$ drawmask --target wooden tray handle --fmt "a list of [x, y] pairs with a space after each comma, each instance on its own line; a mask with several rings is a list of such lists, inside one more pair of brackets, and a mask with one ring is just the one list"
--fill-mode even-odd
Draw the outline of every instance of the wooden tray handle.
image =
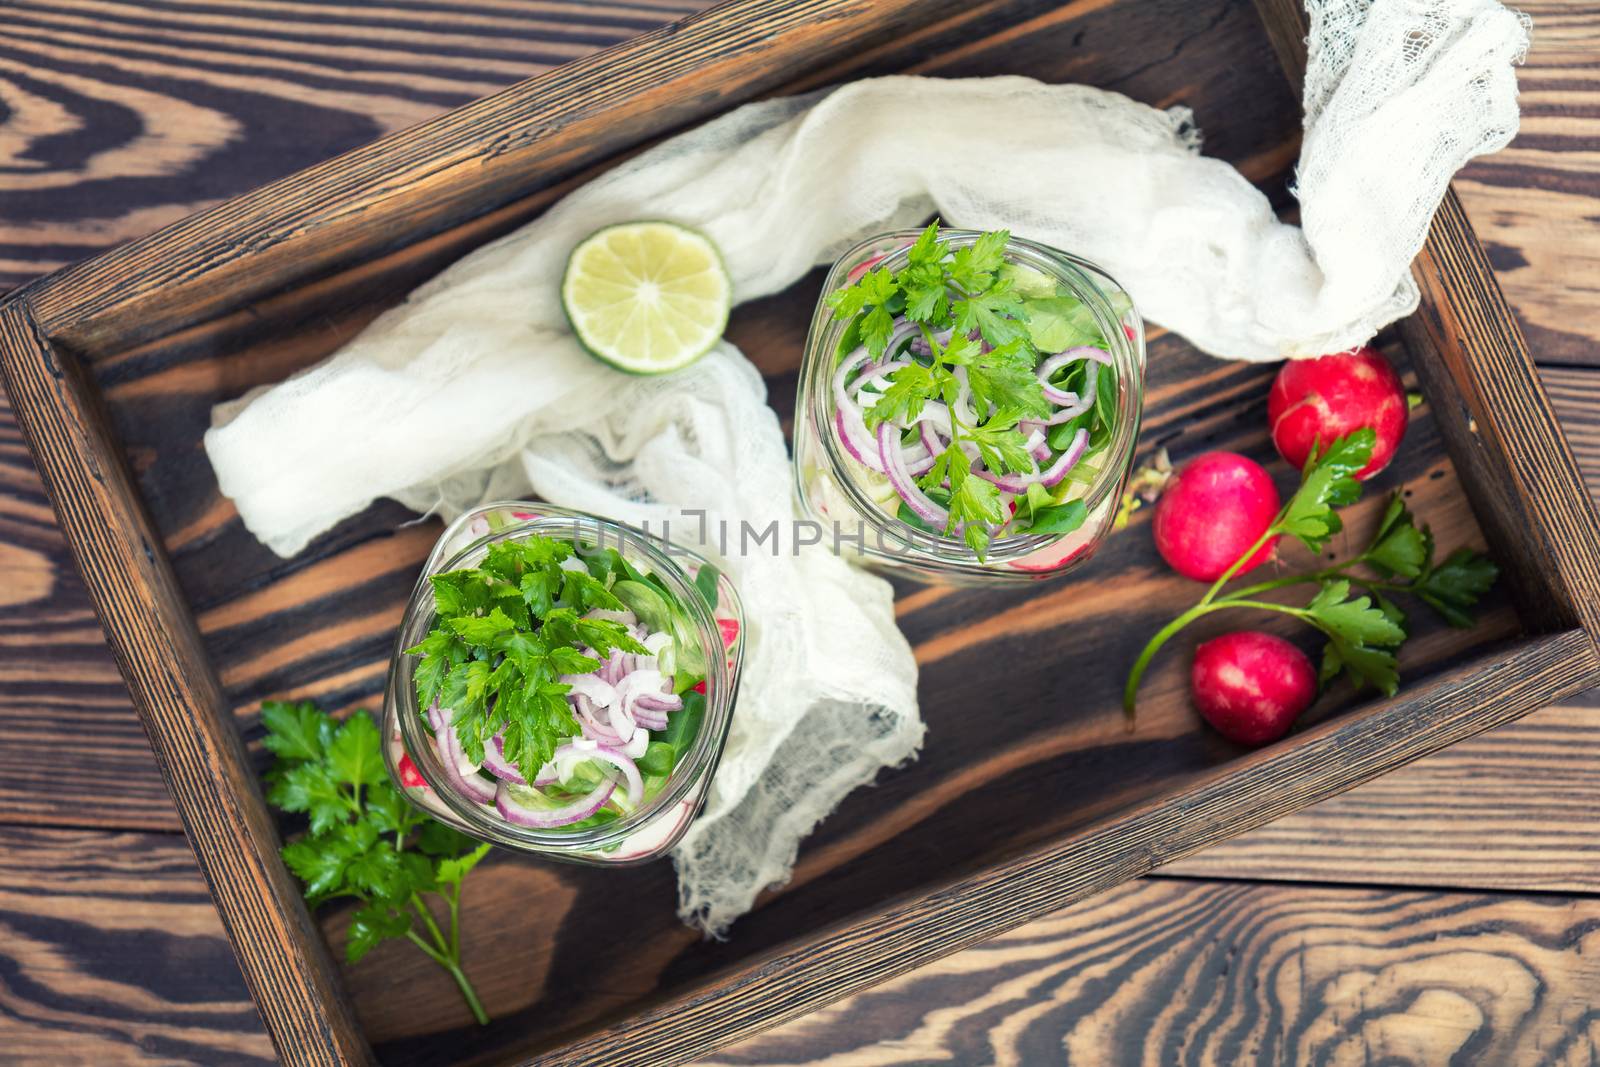
[[23, 290], [0, 305], [0, 369], [72, 553], [113, 651], [256, 1004], [280, 1059], [295, 1065], [344, 1065], [376, 1062], [340, 990], [333, 962], [293, 880], [277, 855], [279, 838], [223, 692], [205, 655], [192, 614], [177, 595], [178, 582], [125, 466], [104, 459], [122, 454], [75, 357], [58, 351], [36, 326]]

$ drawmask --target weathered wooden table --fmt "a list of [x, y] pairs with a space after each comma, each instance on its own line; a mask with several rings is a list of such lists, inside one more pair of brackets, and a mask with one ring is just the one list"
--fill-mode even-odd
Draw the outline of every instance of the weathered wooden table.
[[[1591, 1063], [1600, 1053], [1593, 1005], [1600, 981], [1600, 693], [1465, 743], [1337, 799], [719, 1054], [715, 1062], [1197, 1062]], [[508, 0], [264, 1], [241, 7], [196, 1], [8, 0], [0, 24], [0, 289], [264, 181], [700, 7], [694, 0]], [[0, 406], [0, 915], [0, 1058], [7, 1062], [254, 1062], [271, 1054], [9, 410]], [[1457, 183], [1544, 370], [1547, 385], [1591, 486], [1600, 487], [1600, 236], [1600, 121], [1592, 71], [1600, 55], [1600, 8], [1547, 0], [1533, 5], [1536, 45], [1522, 74], [1524, 130], [1513, 148], [1472, 165]]]

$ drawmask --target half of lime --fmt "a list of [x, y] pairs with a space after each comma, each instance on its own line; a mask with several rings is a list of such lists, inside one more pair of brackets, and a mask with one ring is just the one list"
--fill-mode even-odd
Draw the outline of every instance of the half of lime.
[[726, 327], [733, 288], [715, 245], [705, 235], [679, 225], [655, 220], [609, 226], [586, 237], [570, 254], [562, 284], [562, 305], [579, 340], [590, 353], [621, 370], [642, 374], [658, 374], [680, 369], [701, 357], [715, 345]]

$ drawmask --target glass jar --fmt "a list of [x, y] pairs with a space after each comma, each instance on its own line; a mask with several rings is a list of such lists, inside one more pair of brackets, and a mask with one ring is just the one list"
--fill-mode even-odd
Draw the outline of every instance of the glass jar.
[[[695, 579], [708, 564], [702, 557], [627, 526], [543, 503], [512, 501], [488, 504], [462, 515], [447, 527], [431, 553], [405, 610], [390, 669], [384, 703], [385, 760], [391, 779], [410, 801], [429, 815], [477, 839], [565, 861], [599, 865], [630, 865], [660, 857], [678, 842], [703, 805], [729, 730], [742, 662], [744, 614], [735, 588], [720, 572], [702, 588]], [[682, 607], [705, 664], [705, 709], [698, 733], [656, 794], [629, 813], [604, 824], [581, 829], [537, 829], [506, 822], [493, 805], [474, 802], [452, 785], [417, 701], [413, 676], [419, 657], [403, 653], [421, 641], [433, 625], [435, 613], [430, 576], [477, 565], [493, 543], [521, 538], [536, 533], [575, 544], [579, 549], [614, 548], [639, 571], [660, 578]]]
[[[832, 268], [817, 302], [801, 367], [794, 431], [794, 471], [799, 503], [807, 515], [825, 528], [832, 527], [834, 545], [851, 544], [854, 554], [867, 565], [921, 579], [963, 583], [1018, 582], [1061, 576], [1086, 562], [1112, 527], [1132, 465], [1142, 409], [1145, 350], [1142, 322], [1121, 287], [1096, 265], [1056, 249], [1014, 237], [1007, 243], [1006, 260], [1055, 282], [1058, 293], [1073, 295], [1092, 312], [1117, 380], [1116, 423], [1090, 482], [1075, 482], [1072, 499], [1083, 499], [1087, 517], [1077, 529], [1061, 535], [1009, 535], [993, 540], [983, 561], [961, 539], [923, 530], [896, 517], [899, 500], [887, 479], [852, 456], [834, 430], [837, 407], [832, 378], [848, 352], [840, 352], [849, 323], [836, 318], [824, 298], [871, 268], [901, 269], [920, 231], [908, 230], [874, 236], [846, 252]], [[940, 243], [953, 250], [970, 244], [981, 235], [975, 231], [941, 230]]]

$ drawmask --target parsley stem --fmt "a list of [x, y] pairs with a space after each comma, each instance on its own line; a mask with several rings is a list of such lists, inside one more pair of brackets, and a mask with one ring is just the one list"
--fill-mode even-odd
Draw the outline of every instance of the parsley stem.
[[410, 903], [421, 917], [441, 952], [450, 952], [450, 946], [443, 936], [430, 911], [417, 893], [413, 892], [410, 898]]
[[1142, 649], [1131, 670], [1125, 685], [1123, 697], [1123, 710], [1130, 730], [1133, 723], [1136, 694], [1144, 673], [1151, 661], [1168, 640], [1191, 622], [1212, 610], [1210, 604], [1203, 600], [1175, 618], [1155, 634]]
[[450, 962], [443, 965], [454, 979], [463, 998], [466, 1002], [479, 1026], [487, 1026], [490, 1019], [478, 998], [470, 981], [457, 963]]
[[1263, 534], [1224, 571], [1201, 599], [1200, 604], [1205, 605], [1215, 600], [1220, 590], [1237, 575], [1246, 561], [1250, 559], [1275, 536], [1280, 533], [1280, 525], [1287, 513], [1287, 505]]
[[407, 932], [406, 937], [410, 940], [431, 959], [441, 966], [448, 968], [449, 962], [447, 957], [424, 940], [413, 929]]
[[422, 917], [439, 947], [429, 945], [414, 929], [408, 930], [406, 936], [422, 951], [450, 974], [478, 1024], [487, 1026], [490, 1020], [471, 983], [461, 968], [459, 961], [460, 949], [459, 942], [457, 886], [457, 895], [446, 896], [451, 905], [451, 919], [452, 935], [451, 942], [447, 945], [441, 932], [421, 898], [414, 892], [409, 901]]
[[[1175, 618], [1154, 635], [1142, 650], [1135, 662], [1126, 682], [1123, 697], [1123, 708], [1128, 727], [1132, 729], [1135, 713], [1136, 693], [1144, 673], [1152, 659], [1167, 641], [1187, 625], [1215, 608], [1234, 606], [1240, 602], [1230, 597], [1217, 602], [1218, 593], [1239, 571], [1246, 560], [1250, 559], [1279, 532], [1280, 525], [1287, 512], [1287, 505], [1257, 540], [1230, 565], [1205, 593], [1197, 604]], [[1261, 587], [1253, 587], [1240, 592], [1247, 593], [1266, 591]], [[1262, 583], [1267, 588], [1273, 588], [1269, 583]], [[1284, 580], [1285, 585], [1294, 583]]]
[[1305, 609], [1270, 602], [1229, 597], [1218, 601], [1203, 600], [1175, 618], [1154, 635], [1141, 651], [1130, 673], [1124, 689], [1123, 702], [1124, 715], [1132, 725], [1137, 690], [1149, 663], [1165, 644], [1182, 629], [1202, 616], [1225, 609], [1241, 607], [1275, 611], [1292, 615], [1316, 626]]
[[1362, 558], [1358, 557], [1342, 564], [1314, 572], [1277, 578], [1239, 589], [1222, 598], [1230, 601], [1254, 596], [1266, 592], [1299, 584], [1324, 582], [1329, 580], [1342, 579], [1363, 587], [1396, 590], [1405, 588], [1398, 584], [1351, 574], [1345, 569], [1362, 562]]
[[460, 886], [459, 882], [445, 898], [449, 907], [450, 923], [450, 949], [453, 956], [459, 959], [460, 949], [459, 911]]

